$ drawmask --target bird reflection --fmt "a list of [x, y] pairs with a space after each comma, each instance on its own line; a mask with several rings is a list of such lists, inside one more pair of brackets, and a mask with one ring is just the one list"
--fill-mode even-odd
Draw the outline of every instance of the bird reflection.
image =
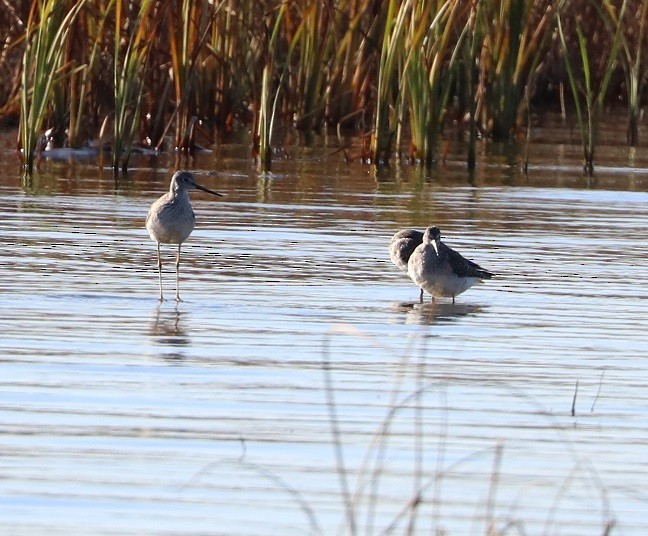
[[[173, 308], [163, 309], [163, 305], [160, 301], [155, 308], [153, 317], [148, 332], [155, 343], [173, 347], [184, 347], [190, 345], [191, 342], [183, 325], [183, 318], [186, 313], [180, 310], [180, 305], [177, 301]], [[184, 358], [182, 353], [174, 353], [170, 354], [165, 354], [163, 358], [176, 360]]]
[[478, 314], [485, 308], [481, 305], [461, 303], [463, 304], [454, 304], [450, 302], [442, 302], [438, 301], [433, 302], [417, 303], [410, 302], [394, 304], [394, 309], [401, 313], [405, 313], [404, 320], [404, 324], [411, 324], [430, 325], [437, 322], [444, 322], [453, 321], [461, 317]]

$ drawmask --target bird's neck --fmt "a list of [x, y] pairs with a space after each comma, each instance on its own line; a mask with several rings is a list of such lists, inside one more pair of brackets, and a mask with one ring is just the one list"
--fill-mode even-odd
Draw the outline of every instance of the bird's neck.
[[188, 195], [187, 190], [180, 187], [176, 184], [175, 183], [171, 185], [170, 190], [170, 194], [175, 197], [186, 196]]

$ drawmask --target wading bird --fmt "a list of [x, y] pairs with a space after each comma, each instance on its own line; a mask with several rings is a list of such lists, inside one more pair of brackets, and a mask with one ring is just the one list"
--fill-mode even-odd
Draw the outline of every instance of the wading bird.
[[[424, 233], [413, 229], [406, 229], [400, 231], [395, 234], [390, 241], [389, 248], [390, 257], [393, 263], [404, 272], [408, 273], [408, 262], [410, 257], [418, 245], [422, 243]], [[423, 303], [423, 289], [420, 289], [420, 303]]]
[[224, 195], [208, 189], [196, 183], [194, 175], [187, 171], [176, 171], [171, 179], [169, 192], [163, 195], [151, 205], [146, 220], [146, 227], [151, 238], [157, 242], [157, 251], [160, 293], [159, 299], [163, 301], [162, 280], [162, 264], [160, 254], [160, 244], [178, 244], [176, 263], [176, 301], [180, 301], [179, 286], [179, 268], [182, 243], [189, 237], [195, 226], [195, 215], [190, 202], [188, 191], [192, 189], [198, 189], [219, 196]]
[[491, 278], [495, 275], [475, 263], [465, 258], [442, 242], [439, 227], [428, 227], [424, 233], [422, 242], [414, 251], [409, 258], [408, 265], [408, 274], [415, 284], [431, 295], [433, 300], [437, 297], [451, 297], [454, 304], [456, 296], [462, 293], [475, 284]]

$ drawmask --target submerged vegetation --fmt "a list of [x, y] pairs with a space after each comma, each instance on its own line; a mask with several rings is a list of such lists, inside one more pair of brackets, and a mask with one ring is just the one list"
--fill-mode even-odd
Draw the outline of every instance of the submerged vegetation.
[[646, 2], [638, 0], [389, 0], [385, 2], [362, 0], [137, 0], [17, 0], [3, 3], [0, 22], [5, 38], [0, 47], [0, 121], [19, 124], [18, 148], [28, 174], [45, 145], [78, 148], [94, 144], [98, 151], [110, 150], [113, 170], [127, 169], [131, 150], [174, 150], [187, 155], [199, 149], [197, 134], [210, 141], [214, 130], [225, 133], [250, 124], [253, 132], [253, 153], [264, 170], [270, 167], [274, 130], [291, 125], [299, 129], [348, 129], [363, 134], [362, 154], [355, 156], [376, 165], [386, 165], [395, 158], [430, 167], [438, 158], [438, 139], [451, 126], [467, 137], [467, 164], [474, 167], [476, 139], [509, 140], [524, 132], [530, 109], [557, 108], [567, 87], [582, 137], [586, 172], [592, 173], [598, 118], [607, 104], [621, 102], [628, 106], [628, 143], [637, 144], [641, 104], [645, 95]]

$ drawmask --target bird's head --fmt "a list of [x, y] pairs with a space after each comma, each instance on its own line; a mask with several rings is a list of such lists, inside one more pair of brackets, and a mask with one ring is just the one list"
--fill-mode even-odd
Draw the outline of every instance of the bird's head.
[[439, 247], [441, 239], [441, 234], [439, 228], [435, 226], [432, 226], [427, 228], [424, 234], [424, 242], [430, 244], [434, 247], [436, 253], [439, 254]]
[[172, 177], [170, 187], [171, 191], [175, 193], [192, 189], [198, 189], [217, 196], [223, 196], [224, 194], [208, 189], [196, 183], [194, 174], [188, 171], [182, 170], [180, 171], [176, 171]]

